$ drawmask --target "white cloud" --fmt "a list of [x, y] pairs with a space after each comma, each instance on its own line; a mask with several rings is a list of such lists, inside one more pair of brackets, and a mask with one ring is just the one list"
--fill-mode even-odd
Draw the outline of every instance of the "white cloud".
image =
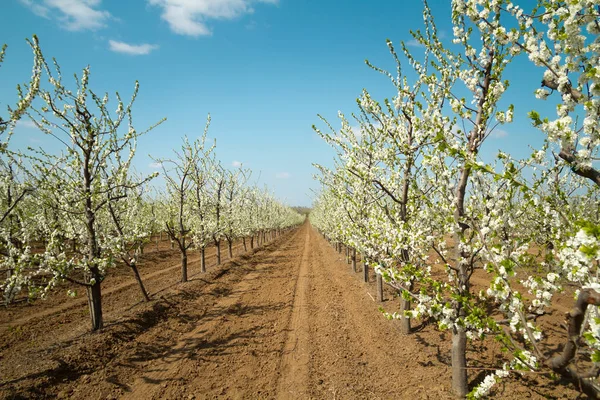
[[497, 128], [496, 128], [491, 132], [490, 137], [493, 138], [497, 138], [495, 139], [503, 138], [507, 136], [508, 136], [508, 132], [504, 130]]
[[277, 4], [279, 0], [148, 0], [149, 4], [162, 8], [162, 13], [161, 18], [168, 23], [172, 31], [178, 34], [192, 36], [194, 37], [212, 35], [212, 32], [205, 22], [211, 19], [230, 20], [245, 14], [253, 13], [252, 3], [260, 3]]
[[[23, 4], [32, 10], [32, 12], [39, 16], [50, 19], [55, 18], [60, 21], [62, 26], [68, 30], [77, 31], [89, 29], [94, 30], [105, 27], [107, 21], [111, 18], [111, 14], [107, 11], [98, 9], [102, 0], [18, 0]], [[58, 12], [54, 16], [53, 12]]]
[[410, 40], [404, 43], [409, 47], [417, 47], [424, 48], [425, 46], [421, 43], [415, 39], [414, 38]]
[[242, 166], [242, 162], [235, 160], [232, 162], [232, 166], [236, 168], [240, 167]]
[[21, 119], [17, 122], [16, 127], [20, 128], [33, 129], [37, 129], [37, 127], [33, 121]]
[[49, 18], [49, 9], [46, 7], [40, 4], [34, 3], [34, 1], [32, 0], [19, 0], [20, 2], [29, 8], [35, 14], [41, 17], [45, 18]]
[[133, 55], [146, 55], [153, 51], [153, 50], [158, 49], [158, 45], [145, 44], [135, 45], [117, 41], [109, 40], [109, 47], [111, 51]]
[[150, 163], [148, 166], [153, 169], [158, 169], [162, 168], [162, 163], [156, 162], [152, 162], [154, 163]]
[[287, 172], [278, 172], [275, 177], [278, 179], [289, 179], [291, 176], [291, 174]]

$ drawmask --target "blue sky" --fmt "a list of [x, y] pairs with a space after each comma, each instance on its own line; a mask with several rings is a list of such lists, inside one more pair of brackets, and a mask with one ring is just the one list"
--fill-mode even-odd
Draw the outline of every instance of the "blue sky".
[[[134, 108], [134, 124], [139, 131], [166, 117], [166, 122], [139, 140], [136, 167], [142, 173], [153, 172], [151, 157], [169, 157], [185, 135], [192, 138], [202, 134], [207, 113], [211, 113], [212, 121], [209, 136], [217, 139], [217, 155], [224, 165], [242, 162], [282, 200], [291, 205], [311, 205], [311, 189], [319, 186], [311, 179], [315, 171], [311, 163], [331, 164], [333, 152], [312, 130], [319, 112], [337, 127], [336, 112], [341, 109], [348, 117], [355, 109], [355, 99], [365, 87], [379, 100], [395, 95], [388, 79], [366, 67], [364, 60], [368, 59], [376, 65], [394, 69], [385, 41], [387, 37], [397, 44], [411, 39], [409, 30], [422, 28], [422, 4], [420, 0], [391, 1], [375, 0], [129, 0], [4, 0], [0, 42], [8, 44], [7, 56], [0, 70], [0, 107], [15, 103], [17, 83], [26, 82], [31, 73], [31, 52], [24, 39], [37, 33], [46, 58], [57, 58], [66, 79], [90, 64], [92, 89], [101, 93], [118, 91], [125, 99], [131, 94], [136, 78], [140, 83], [140, 92]], [[485, 145], [484, 156], [489, 156], [500, 148], [518, 157], [526, 156], [528, 143], [538, 147], [543, 136], [527, 122], [526, 113], [534, 107], [545, 110], [552, 116], [552, 107], [535, 99], [533, 92], [539, 85], [542, 71], [534, 69], [524, 60], [519, 60], [508, 69], [507, 76], [513, 83], [506, 96], [516, 106], [515, 123], [506, 126]], [[11, 146], [58, 146], [54, 138], [44, 136], [24, 122], [17, 129]], [[450, 37], [449, 0], [429, 0], [440, 30]]]

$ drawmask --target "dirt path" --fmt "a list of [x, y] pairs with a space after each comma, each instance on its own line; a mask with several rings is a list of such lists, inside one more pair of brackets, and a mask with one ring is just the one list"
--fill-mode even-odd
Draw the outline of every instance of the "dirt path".
[[311, 229], [307, 229], [297, 280], [294, 291], [293, 307], [288, 325], [286, 343], [281, 355], [280, 373], [277, 391], [278, 398], [298, 398], [306, 396], [308, 379], [309, 350], [310, 342], [308, 323], [310, 317], [308, 311], [309, 281], [310, 266], [314, 259], [310, 250], [311, 239]]
[[[423, 371], [413, 374], [400, 361], [409, 357], [413, 363], [417, 352], [427, 358], [429, 351], [415, 350], [414, 341], [410, 347], [391, 346], [389, 339], [400, 338], [393, 324], [383, 318], [368, 293], [369, 288], [353, 277], [339, 255], [307, 224], [272, 252], [256, 255], [248, 265], [249, 272], [199, 320], [193, 330], [181, 336], [168, 354], [145, 365], [144, 369], [129, 382], [123, 396], [130, 399], [229, 398], [267, 398], [290, 399], [315, 398], [399, 398], [408, 395], [425, 396]], [[432, 370], [437, 386], [427, 381], [427, 391], [432, 397], [446, 398], [445, 366], [443, 371]]]
[[[361, 282], [362, 273], [353, 274], [344, 259], [307, 223], [295, 231], [289, 232], [261, 249], [239, 257], [202, 275], [164, 291], [162, 296], [142, 308], [120, 316], [118, 322], [95, 334], [85, 334], [50, 348], [40, 348], [27, 355], [41, 366], [22, 374], [17, 364], [0, 382], [0, 398], [145, 399], [450, 399], [449, 336], [430, 325], [417, 326], [411, 336], [402, 336], [396, 324], [385, 319], [377, 309], [382, 306], [391, 312], [399, 306], [389, 294], [383, 305], [374, 301], [375, 284]], [[525, 377], [495, 394], [501, 398], [574, 398], [574, 393], [548, 381]], [[470, 380], [482, 379], [486, 372], [475, 369], [494, 365], [500, 352], [498, 345], [477, 343], [469, 346]], [[7, 364], [15, 359], [4, 359], [0, 352], [0, 361]]]

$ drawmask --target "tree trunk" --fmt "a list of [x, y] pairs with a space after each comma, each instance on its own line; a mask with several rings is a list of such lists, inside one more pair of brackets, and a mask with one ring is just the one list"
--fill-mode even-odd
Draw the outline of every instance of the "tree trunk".
[[131, 262], [129, 265], [132, 270], [133, 270], [134, 276], [139, 286], [145, 301], [150, 301], [150, 298], [145, 288], [135, 262]]
[[220, 265], [221, 263], [221, 251], [220, 240], [219, 240], [215, 242], [216, 250], [216, 265]]
[[383, 302], [384, 301], [383, 288], [383, 280], [381, 275], [377, 273], [376, 276], [377, 297], [377, 298], [379, 302]]
[[175, 243], [172, 239], [171, 242], [171, 249], [174, 249]]
[[247, 246], [246, 239], [244, 236], [243, 239], [244, 252], [247, 252]]
[[228, 245], [228, 251], [229, 259], [231, 260], [233, 257], [232, 245], [232, 241], [229, 239], [227, 239]]
[[205, 253], [205, 247], [202, 247], [201, 250], [201, 259], [200, 257], [201, 265], [201, 273], [205, 273], [206, 271]]
[[364, 282], [369, 282], [369, 268], [366, 260], [363, 260], [363, 276]]
[[404, 311], [409, 311], [411, 308], [411, 303], [410, 301], [405, 299], [401, 295], [400, 306], [400, 312], [403, 317], [402, 317], [400, 321], [401, 325], [401, 333], [406, 335], [410, 334], [411, 330], [411, 322], [410, 318], [404, 316]]
[[156, 251], [160, 250], [159, 249], [159, 240], [157, 235], [156, 240]]
[[356, 273], [357, 271], [357, 265], [356, 258], [357, 260], [356, 253], [356, 249], [353, 249], [352, 256], [352, 264], [353, 272]]
[[182, 278], [182, 282], [187, 282], [188, 278], [187, 269], [187, 250], [184, 249], [181, 254], [181, 266]]
[[96, 279], [93, 285], [86, 288], [87, 290], [88, 304], [90, 312], [92, 328], [92, 331], [97, 331], [103, 327], [103, 323], [101, 295], [101, 278], [99, 272], [96, 267], [91, 268], [91, 273], [87, 277], [87, 282], [91, 282], [91, 279]]
[[461, 327], [458, 327], [452, 330], [452, 349], [451, 353], [452, 361], [452, 387], [455, 394], [460, 397], [465, 397], [468, 392], [466, 362], [466, 347], [467, 339], [465, 330]]
[[250, 238], [250, 248], [253, 249], [254, 249], [254, 238], [253, 234]]

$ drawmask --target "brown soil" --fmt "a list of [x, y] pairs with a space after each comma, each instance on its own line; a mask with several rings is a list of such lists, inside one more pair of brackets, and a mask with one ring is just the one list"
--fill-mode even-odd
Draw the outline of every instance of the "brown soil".
[[[197, 263], [190, 264], [191, 281], [180, 285], [176, 252], [168, 249], [147, 254], [140, 268], [154, 299], [151, 303], [139, 303], [140, 294], [129, 274], [116, 275], [105, 286], [106, 327], [99, 333], [88, 333], [87, 305], [80, 300], [55, 300], [10, 308], [0, 312], [0, 398], [142, 399], [283, 398], [347, 399], [450, 398], [449, 335], [428, 324], [417, 325], [413, 334], [402, 337], [396, 324], [386, 320], [378, 310], [381, 305], [391, 312], [399, 306], [389, 290], [383, 304], [376, 303], [374, 283], [365, 284], [338, 253], [307, 223], [257, 250], [242, 255], [201, 275]], [[575, 398], [578, 393], [541, 375], [512, 376], [491, 395], [496, 398]], [[475, 384], [485, 376], [486, 370], [502, 364], [502, 354], [497, 344], [487, 341], [469, 344], [470, 381]], [[560, 316], [548, 316], [557, 326]]]

